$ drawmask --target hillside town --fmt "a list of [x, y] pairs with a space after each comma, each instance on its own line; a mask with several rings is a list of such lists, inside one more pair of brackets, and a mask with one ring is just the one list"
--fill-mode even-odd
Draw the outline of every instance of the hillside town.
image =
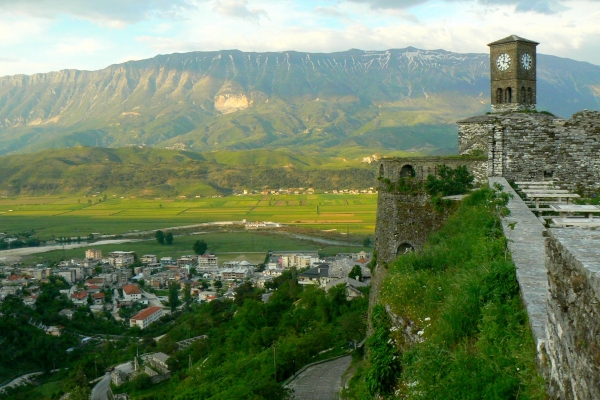
[[[131, 251], [116, 250], [104, 255], [101, 250], [87, 249], [83, 257], [63, 261], [52, 267], [42, 264], [31, 266], [0, 266], [0, 303], [11, 296], [18, 297], [26, 306], [35, 307], [37, 299], [41, 294], [40, 284], [49, 282], [49, 277], [56, 277], [65, 282], [69, 288], [59, 291], [73, 306], [60, 311], [59, 315], [71, 320], [76, 308], [85, 307], [100, 315], [109, 311], [115, 319], [130, 327], [146, 328], [152, 323], [173, 310], [169, 303], [169, 288], [177, 287], [179, 308], [184, 307], [186, 292], [192, 302], [208, 302], [225, 299], [235, 299], [236, 287], [248, 282], [254, 287], [268, 290], [270, 282], [287, 270], [294, 269], [298, 271], [297, 282], [301, 285], [313, 285], [327, 290], [334, 286], [345, 284], [349, 298], [362, 295], [358, 288], [367, 286], [370, 279], [370, 270], [368, 266], [373, 254], [362, 251], [357, 253], [341, 253], [331, 257], [320, 257], [317, 251], [273, 251], [268, 253], [263, 264], [256, 265], [244, 260], [219, 262], [219, 257], [213, 254], [185, 255], [178, 257], [161, 257], [151, 254], [138, 255]], [[60, 329], [56, 327], [46, 327], [49, 334], [60, 334]], [[135, 310], [139, 312], [124, 319], [129, 313], [122, 310]], [[354, 267], [357, 272], [355, 276], [349, 276]]]

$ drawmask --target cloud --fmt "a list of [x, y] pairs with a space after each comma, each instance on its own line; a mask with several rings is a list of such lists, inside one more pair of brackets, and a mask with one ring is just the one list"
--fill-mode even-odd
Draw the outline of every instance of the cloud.
[[163, 18], [174, 18], [181, 15], [185, 11], [196, 7], [196, 3], [189, 0], [94, 0], [90, 1], [80, 0], [0, 0], [0, 11], [17, 13], [36, 17], [49, 18], [54, 18], [61, 15], [68, 15], [100, 22], [111, 23], [115, 26], [122, 24], [130, 24], [156, 16]]
[[83, 38], [85, 39], [71, 40], [66, 43], [60, 43], [57, 47], [57, 52], [63, 54], [83, 54], [81, 53], [92, 54], [98, 51], [110, 48], [110, 46], [102, 41], [98, 39], [92, 38]]
[[267, 12], [263, 9], [249, 9], [247, 0], [216, 0], [213, 5], [213, 10], [224, 16], [239, 18], [257, 22], [259, 21], [261, 17], [268, 17]]
[[0, 62], [13, 63], [20, 62], [20, 60], [18, 59], [6, 57], [0, 57]]
[[341, 17], [345, 15], [340, 10], [335, 7], [327, 7], [317, 6], [313, 11], [314, 13], [325, 16], [334, 17]]
[[[465, 3], [474, 2], [480, 5], [486, 6], [495, 5], [510, 5], [515, 7], [515, 12], [531, 12], [543, 14], [553, 14], [568, 10], [566, 4], [574, 0], [475, 0], [443, 0], [449, 2], [461, 2]], [[362, 3], [367, 5], [372, 9], [384, 9], [393, 10], [397, 9], [404, 10], [422, 4], [430, 2], [430, 0], [346, 0], [353, 3]], [[594, 2], [599, 0], [590, 0]]]

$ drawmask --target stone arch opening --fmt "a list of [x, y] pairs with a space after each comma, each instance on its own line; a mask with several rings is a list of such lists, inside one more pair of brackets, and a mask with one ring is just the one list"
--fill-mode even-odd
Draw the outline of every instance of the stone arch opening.
[[401, 244], [400, 244], [397, 249], [396, 254], [398, 256], [406, 255], [407, 254], [415, 251], [414, 247], [409, 243], [405, 242]]
[[527, 92], [525, 87], [524, 86], [521, 88], [520, 99], [521, 103], [527, 103]]
[[502, 88], [498, 88], [496, 92], [496, 102], [499, 104], [503, 103], [503, 92]]
[[400, 173], [400, 177], [414, 177], [416, 174], [414, 168], [410, 165], [405, 165], [401, 168]]
[[533, 92], [531, 87], [530, 86], [527, 90], [527, 100], [528, 104], [532, 104], [534, 103], [533, 98]]
[[505, 103], [512, 103], [512, 88], [508, 87], [505, 91]]
[[379, 176], [382, 177], [383, 177], [384, 173], [384, 166], [382, 163], [379, 168]]

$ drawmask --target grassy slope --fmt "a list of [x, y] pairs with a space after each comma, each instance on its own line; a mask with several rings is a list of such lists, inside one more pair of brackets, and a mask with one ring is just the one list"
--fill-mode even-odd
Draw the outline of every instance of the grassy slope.
[[[9, 196], [19, 195], [76, 194], [99, 194], [155, 197], [184, 195], [189, 196], [207, 196], [228, 193], [233, 189], [250, 189], [292, 187], [313, 187], [317, 189], [335, 189], [339, 185], [351, 188], [364, 188], [373, 185], [375, 169], [372, 165], [361, 163], [362, 158], [373, 153], [348, 149], [350, 156], [306, 155], [286, 150], [279, 151], [253, 150], [236, 152], [228, 151], [204, 153], [131, 147], [115, 149], [91, 147], [77, 147], [68, 149], [48, 150], [29, 155], [7, 156], [0, 158], [0, 195]], [[391, 155], [402, 155], [407, 153], [391, 152]]]
[[363, 398], [371, 388], [371, 393], [396, 393], [399, 398], [440, 399], [452, 398], [471, 399], [500, 399], [511, 398], [544, 399], [545, 395], [543, 380], [536, 370], [534, 345], [526, 313], [521, 302], [514, 266], [509, 258], [505, 261], [505, 240], [498, 220], [486, 203], [492, 194], [489, 190], [477, 192], [465, 201], [440, 232], [431, 237], [425, 250], [398, 258], [391, 266], [382, 290], [381, 302], [389, 305], [394, 313], [414, 323], [424, 341], [413, 346], [404, 341], [400, 330], [390, 330], [391, 323], [382, 307], [375, 308], [373, 321], [375, 333], [369, 342], [371, 356], [362, 375], [354, 379], [354, 390], [348, 398]]

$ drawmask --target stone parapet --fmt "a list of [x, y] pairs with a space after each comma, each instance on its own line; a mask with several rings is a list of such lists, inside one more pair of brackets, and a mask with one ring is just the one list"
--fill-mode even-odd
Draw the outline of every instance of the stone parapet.
[[550, 229], [546, 245], [549, 289], [547, 315], [548, 319], [547, 330], [547, 342], [548, 362], [544, 370], [551, 397], [563, 399], [600, 399], [600, 232], [591, 230], [566, 228], [564, 229]]

